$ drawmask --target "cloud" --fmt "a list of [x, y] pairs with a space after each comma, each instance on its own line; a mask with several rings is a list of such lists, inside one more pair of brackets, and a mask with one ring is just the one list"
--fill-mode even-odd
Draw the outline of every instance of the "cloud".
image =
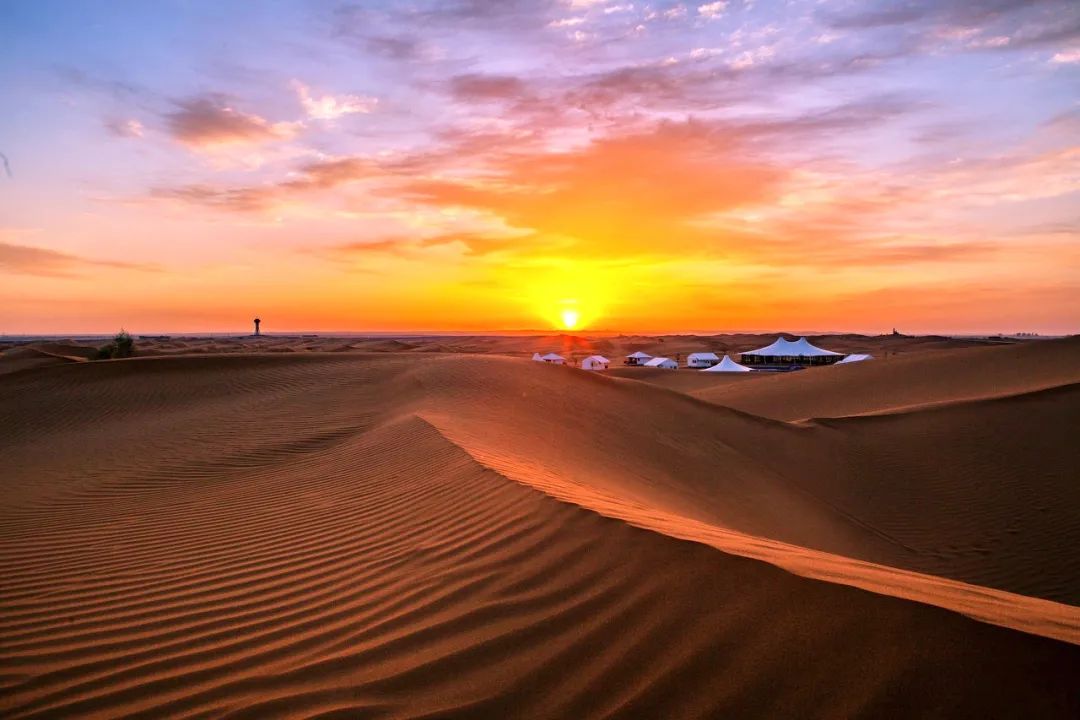
[[872, 28], [902, 25], [925, 20], [943, 21], [953, 25], [970, 26], [986, 23], [1010, 14], [1048, 6], [1066, 8], [1072, 0], [906, 0], [900, 3], [866, 4], [866, 8], [847, 13], [823, 12], [819, 17], [835, 28]]
[[104, 125], [109, 132], [117, 137], [130, 138], [140, 138], [144, 136], [144, 128], [141, 122], [135, 119], [126, 119], [110, 118], [105, 121]]
[[1004, 202], [1020, 202], [1037, 199], [1063, 196], [1080, 192], [1080, 144], [1072, 146], [1050, 149], [1043, 152], [1017, 152], [957, 163], [938, 173], [931, 189], [936, 197], [980, 205], [994, 205]]
[[231, 107], [222, 95], [207, 95], [177, 102], [178, 109], [165, 115], [168, 130], [176, 140], [194, 149], [203, 149], [229, 145], [255, 144], [287, 139], [293, 136], [299, 127], [296, 123], [272, 123], [257, 115], [244, 113]]
[[[1056, 48], [1080, 38], [1080, 5], [1072, 0], [909, 0], [903, 3], [891, 5], [868, 5], [850, 12], [820, 11], [817, 18], [831, 28], [851, 30], [886, 29], [894, 35], [901, 32], [958, 43], [965, 49], [987, 51], [1003, 51], [1027, 48]], [[937, 45], [923, 41], [917, 45], [916, 50], [931, 53], [940, 51]]]
[[151, 198], [174, 200], [221, 210], [240, 213], [250, 213], [268, 210], [277, 204], [291, 199], [295, 194], [329, 190], [348, 183], [377, 175], [381, 172], [375, 164], [364, 158], [347, 157], [308, 163], [299, 167], [295, 173], [297, 177], [271, 184], [233, 187], [222, 187], [200, 184], [153, 188], [150, 193]]
[[5, 242], [0, 239], [0, 272], [15, 274], [58, 277], [72, 276], [82, 271], [104, 268], [110, 268], [132, 270], [156, 270], [156, 266], [127, 262], [89, 259], [55, 250]]
[[524, 97], [527, 93], [527, 87], [524, 81], [514, 76], [486, 74], [465, 74], [452, 77], [449, 82], [449, 89], [452, 96], [457, 100], [471, 102], [481, 102], [493, 100], [503, 100]]
[[1075, 64], [1080, 63], [1080, 48], [1055, 53], [1051, 59], [1051, 62], [1055, 64]]
[[710, 20], [719, 18], [725, 11], [727, 6], [727, 2], [722, 0], [700, 5], [697, 8], [697, 13], [702, 17]]
[[329, 254], [340, 259], [349, 259], [369, 255], [389, 254], [401, 257], [418, 257], [434, 253], [444, 254], [449, 251], [465, 256], [484, 257], [493, 255], [506, 256], [533, 250], [543, 244], [535, 233], [503, 234], [488, 234], [476, 232], [451, 232], [426, 237], [404, 236], [394, 236], [346, 243], [326, 249]]
[[161, 187], [151, 190], [151, 197], [161, 199], [170, 199], [217, 209], [243, 213], [260, 211], [268, 207], [277, 193], [273, 186], [259, 187], [240, 187], [234, 188], [218, 187], [202, 184], [193, 184], [176, 187]]
[[301, 178], [280, 183], [279, 187], [289, 189], [309, 190], [314, 189], [330, 189], [351, 182], [376, 175], [380, 173], [378, 166], [368, 159], [356, 157], [346, 157], [337, 159], [314, 162], [303, 165], [299, 170]]
[[292, 84], [308, 118], [323, 120], [333, 120], [349, 114], [364, 113], [370, 113], [378, 103], [378, 99], [374, 97], [353, 95], [343, 95], [339, 96], [325, 95], [316, 98], [311, 95], [310, 88], [298, 80], [294, 80]]
[[643, 252], [669, 252], [673, 246], [702, 234], [687, 222], [704, 214], [765, 201], [773, 196], [783, 171], [739, 156], [730, 136], [717, 127], [695, 123], [665, 123], [648, 132], [597, 140], [583, 148], [569, 152], [528, 155], [509, 155], [498, 162], [492, 173], [473, 180], [414, 179], [397, 190], [419, 202], [442, 206], [459, 206], [484, 211], [501, 219], [507, 226], [553, 238], [569, 238], [582, 255]]
[[771, 102], [780, 91], [794, 87], [805, 87], [807, 83], [865, 73], [892, 59], [906, 56], [909, 51], [906, 47], [832, 54], [826, 57], [799, 57], [792, 55], [779, 60], [774, 45], [762, 45], [736, 52], [730, 49], [710, 48], [691, 49], [683, 56], [693, 62], [667, 62], [648, 64], [625, 65], [600, 72], [561, 79], [559, 85], [563, 87], [557, 101], [560, 108], [579, 108], [589, 112], [609, 116], [614, 107], [634, 116], [646, 110], [684, 112], [710, 110], [752, 101]]

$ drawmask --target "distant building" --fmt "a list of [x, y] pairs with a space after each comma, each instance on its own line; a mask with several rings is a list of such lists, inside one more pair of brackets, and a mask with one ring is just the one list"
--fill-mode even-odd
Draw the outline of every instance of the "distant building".
[[719, 363], [720, 359], [715, 353], [709, 352], [697, 352], [688, 354], [687, 361], [687, 366], [691, 368], [705, 368], [710, 367]]
[[605, 370], [609, 368], [610, 362], [607, 358], [599, 355], [593, 355], [584, 359], [581, 364], [581, 368], [587, 370]]
[[645, 363], [645, 367], [650, 367], [666, 369], [678, 369], [678, 363], [672, 359], [661, 357], [657, 357], [649, 360]]
[[741, 362], [745, 365], [752, 365], [781, 367], [823, 365], [833, 364], [839, 361], [845, 355], [817, 347], [808, 342], [804, 336], [796, 341], [790, 341], [781, 336], [775, 342], [768, 346], [754, 350], [741, 353]]
[[565, 364], [565, 358], [555, 353], [548, 353], [541, 357], [542, 361], [547, 363], [561, 365]]
[[540, 362], [544, 362], [543, 356], [542, 356], [538, 353], [534, 352], [532, 356], [532, 361]]
[[624, 364], [632, 366], [638, 366], [645, 365], [652, 357], [651, 355], [638, 351], [626, 356]]

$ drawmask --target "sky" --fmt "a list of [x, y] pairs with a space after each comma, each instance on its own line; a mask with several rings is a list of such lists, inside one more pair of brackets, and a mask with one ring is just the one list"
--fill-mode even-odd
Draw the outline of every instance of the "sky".
[[0, 4], [1, 150], [9, 164], [0, 170], [0, 333], [244, 332], [257, 314], [265, 332], [579, 330], [667, 333], [783, 329], [937, 333], [1035, 332], [1057, 334], [1080, 332], [1080, 3], [1073, 0], [994, 0], [638, 2], [629, 0], [465, 0], [381, 2], [264, 2], [8, 0]]

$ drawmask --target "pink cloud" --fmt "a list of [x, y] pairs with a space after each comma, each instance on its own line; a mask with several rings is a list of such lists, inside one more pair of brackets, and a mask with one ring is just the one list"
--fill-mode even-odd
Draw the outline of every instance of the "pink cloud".
[[310, 88], [298, 80], [294, 80], [292, 84], [308, 118], [322, 120], [333, 120], [349, 114], [364, 114], [372, 112], [378, 103], [378, 99], [374, 97], [355, 95], [325, 95], [318, 97], [312, 96]]
[[204, 149], [219, 146], [243, 144], [254, 144], [287, 139], [293, 136], [298, 129], [299, 124], [283, 122], [272, 123], [257, 115], [245, 113], [230, 107], [222, 96], [211, 95], [191, 99], [178, 103], [180, 109], [165, 116], [169, 131], [176, 140], [194, 149]]

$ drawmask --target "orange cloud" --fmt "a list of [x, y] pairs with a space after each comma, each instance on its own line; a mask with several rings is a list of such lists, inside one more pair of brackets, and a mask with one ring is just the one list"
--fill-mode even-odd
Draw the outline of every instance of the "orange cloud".
[[104, 268], [143, 270], [155, 270], [153, 266], [127, 262], [90, 259], [50, 249], [9, 243], [0, 241], [0, 272], [15, 274], [47, 276], [70, 276], [82, 271]]
[[574, 151], [520, 156], [508, 155], [497, 162], [494, 172], [477, 180], [420, 179], [394, 189], [416, 200], [441, 206], [461, 206], [486, 211], [503, 219], [510, 227], [576, 240], [576, 250], [587, 255], [621, 252], [669, 253], [674, 245], [704, 240], [702, 232], [687, 222], [695, 217], [773, 198], [785, 171], [739, 157], [733, 140], [708, 124], [663, 124], [651, 132], [599, 140]]

